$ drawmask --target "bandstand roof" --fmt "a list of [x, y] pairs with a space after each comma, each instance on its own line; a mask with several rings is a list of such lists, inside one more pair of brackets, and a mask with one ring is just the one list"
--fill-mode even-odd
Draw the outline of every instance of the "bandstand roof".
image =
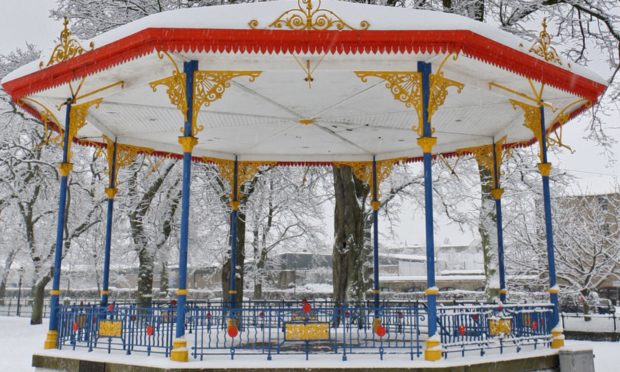
[[[445, 60], [444, 76], [465, 85], [460, 95], [451, 87], [445, 102], [433, 117], [432, 123], [438, 142], [434, 152], [449, 154], [460, 148], [487, 144], [506, 135], [508, 146], [532, 143], [535, 139], [531, 131], [524, 126], [523, 112], [514, 108], [508, 99], [521, 99], [517, 94], [489, 85], [494, 82], [520, 92], [532, 92], [529, 78], [536, 87], [545, 82], [543, 100], [560, 109], [580, 99], [585, 99], [569, 107], [567, 114], [574, 116], [596, 100], [606, 88], [606, 82], [588, 70], [561, 59], [548, 61], [531, 50], [533, 44], [486, 24], [453, 14], [324, 0], [313, 5], [315, 10], [324, 9], [327, 30], [296, 29], [296, 24], [283, 22], [299, 8], [305, 9], [305, 3], [281, 1], [184, 9], [149, 16], [101, 35], [93, 40], [95, 47], [80, 54], [65, 60], [40, 68], [38, 60], [13, 72], [1, 82], [6, 91], [27, 110], [38, 116], [44, 105], [63, 123], [65, 106], [56, 108], [72, 95], [68, 82], [75, 88], [85, 76], [80, 92], [90, 92], [120, 81], [124, 83], [98, 92], [85, 99], [104, 98], [100, 106], [89, 110], [86, 125], [78, 133], [75, 141], [87, 145], [104, 145], [103, 135], [122, 143], [152, 148], [162, 155], [179, 155], [182, 151], [177, 141], [184, 116], [171, 102], [163, 85], [155, 93], [148, 83], [172, 75], [173, 67], [167, 57], [159, 58], [157, 51], [166, 51], [181, 68], [184, 61], [199, 60], [199, 70], [229, 70], [262, 71], [254, 81], [241, 77], [233, 79], [221, 98], [202, 108], [197, 119], [205, 129], [198, 133], [199, 142], [193, 153], [195, 157], [286, 162], [327, 163], [338, 161], [369, 161], [375, 155], [378, 160], [404, 157], [413, 160], [422, 154], [416, 142], [418, 135], [412, 128], [418, 125], [417, 111], [395, 99], [384, 80], [370, 75], [365, 83], [353, 71], [416, 71], [418, 61], [432, 62], [434, 70]], [[547, 107], [546, 117], [552, 118], [558, 113]], [[308, 64], [313, 81], [306, 81]], [[446, 58], [452, 53], [459, 53], [458, 59]], [[323, 26], [316, 17], [315, 29]]]

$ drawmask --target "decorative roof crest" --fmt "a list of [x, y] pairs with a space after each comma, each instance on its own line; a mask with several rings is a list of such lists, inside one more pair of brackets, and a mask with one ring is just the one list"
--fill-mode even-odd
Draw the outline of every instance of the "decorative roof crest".
[[551, 37], [547, 31], [547, 22], [545, 17], [542, 23], [543, 30], [539, 34], [539, 38], [530, 49], [529, 51], [543, 58], [545, 61], [555, 63], [562, 66], [561, 60], [555, 48], [551, 46]]
[[[367, 30], [370, 25], [368, 21], [364, 20], [360, 22], [360, 27], [357, 29], [351, 26], [332, 11], [321, 7], [321, 0], [318, 0], [318, 7], [314, 7], [312, 0], [298, 0], [298, 7], [286, 11], [270, 24], [267, 28], [279, 28], [277, 29], [287, 28], [291, 30], [328, 30], [334, 28], [338, 30]], [[254, 19], [247, 24], [253, 29], [257, 29], [259, 25], [258, 20]]]
[[[63, 22], [64, 26], [63, 30], [60, 35], [59, 44], [55, 47], [49, 60], [46, 65], [42, 60], [39, 66], [41, 68], [46, 67], [63, 62], [76, 56], [81, 54], [86, 51], [81, 45], [77, 39], [73, 37], [71, 32], [68, 26], [69, 22], [67, 17], [65, 17]], [[94, 49], [94, 42], [89, 42], [90, 50]]]

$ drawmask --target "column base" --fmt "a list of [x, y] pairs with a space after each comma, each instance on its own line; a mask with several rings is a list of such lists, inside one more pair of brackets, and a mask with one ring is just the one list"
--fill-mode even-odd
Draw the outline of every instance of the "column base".
[[430, 361], [437, 361], [441, 359], [442, 355], [442, 349], [440, 340], [438, 336], [434, 336], [425, 341], [425, 345], [424, 356], [425, 360]]
[[551, 333], [552, 337], [551, 346], [552, 349], [558, 349], [564, 347], [565, 341], [565, 337], [563, 334], [563, 330], [561, 327], [557, 327], [553, 329], [552, 329]]
[[189, 362], [189, 353], [187, 347], [187, 340], [180, 338], [178, 338], [173, 341], [173, 347], [171, 351], [170, 360], [180, 362]]
[[47, 334], [46, 338], [44, 342], [44, 349], [56, 349], [57, 347], [57, 339], [58, 335], [57, 331], [53, 330], [49, 330]]

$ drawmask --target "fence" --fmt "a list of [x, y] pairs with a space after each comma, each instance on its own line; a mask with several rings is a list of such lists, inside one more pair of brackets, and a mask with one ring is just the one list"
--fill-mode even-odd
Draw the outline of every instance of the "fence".
[[[312, 354], [325, 353], [339, 354], [344, 361], [352, 354], [375, 354], [381, 359], [388, 354], [404, 355], [412, 360], [422, 358], [427, 328], [426, 304], [421, 302], [403, 303], [385, 302], [378, 308], [364, 304], [356, 306], [337, 306], [329, 301], [320, 301], [297, 303], [280, 301], [276, 302], [244, 302], [241, 308], [230, 309], [220, 302], [208, 303], [188, 303], [186, 310], [186, 338], [190, 354], [194, 359], [202, 360], [212, 355], [262, 355], [269, 360], [280, 354], [304, 354], [308, 359]], [[129, 305], [112, 304], [106, 310], [97, 305], [61, 305], [59, 313], [59, 348], [104, 349], [111, 352], [158, 354], [169, 356], [175, 332], [176, 308], [175, 304], [161, 304], [146, 308]], [[546, 347], [549, 343], [548, 317], [553, 310], [550, 304], [526, 305], [474, 305], [440, 306], [438, 312], [438, 325], [445, 357], [458, 351], [463, 355], [468, 351], [476, 350], [483, 354], [491, 348], [503, 353], [507, 347], [514, 347], [518, 353], [523, 346]]]

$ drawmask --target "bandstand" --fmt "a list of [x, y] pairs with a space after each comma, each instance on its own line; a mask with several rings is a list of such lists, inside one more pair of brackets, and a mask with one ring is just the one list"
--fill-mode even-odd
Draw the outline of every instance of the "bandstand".
[[[561, 58], [553, 47], [545, 27], [534, 44], [484, 24], [452, 14], [331, 1], [298, 0], [184, 9], [149, 16], [98, 36], [89, 44], [75, 41], [66, 25], [53, 55], [12, 72], [1, 83], [14, 101], [58, 134], [52, 139], [64, 148], [59, 167], [61, 178], [50, 322], [44, 348], [102, 348], [112, 352], [163, 354], [175, 361], [206, 360], [213, 354], [264, 354], [269, 361], [278, 354], [315, 352], [317, 348], [342, 355], [343, 360], [355, 353], [404, 354], [413, 359], [438, 360], [450, 354], [485, 353], [493, 349], [562, 348], [564, 339], [558, 323], [558, 291], [554, 260], [547, 149], [563, 125], [595, 103], [606, 88], [605, 81], [585, 69]], [[215, 304], [188, 302], [187, 275], [191, 171], [193, 162], [213, 163], [230, 186], [231, 250], [234, 263], [236, 226], [240, 189], [262, 166], [350, 166], [357, 178], [371, 186], [373, 212], [374, 282], [372, 301], [363, 306], [315, 302], [238, 304], [232, 264], [229, 298]], [[113, 212], [117, 174], [140, 153], [183, 160], [178, 287], [176, 304], [144, 308], [108, 304]], [[432, 163], [437, 156], [475, 156], [491, 174], [496, 205], [501, 303], [472, 306], [437, 306], [439, 291], [435, 285], [432, 189]], [[59, 304], [66, 193], [72, 166], [71, 145], [92, 146], [106, 151], [109, 171], [104, 270], [100, 304], [90, 307]], [[503, 260], [501, 164], [507, 149], [537, 144], [539, 149], [549, 276], [549, 303], [510, 304]], [[395, 163], [422, 162], [424, 167], [427, 274], [426, 302], [392, 303], [380, 299], [378, 257], [379, 187]]]

